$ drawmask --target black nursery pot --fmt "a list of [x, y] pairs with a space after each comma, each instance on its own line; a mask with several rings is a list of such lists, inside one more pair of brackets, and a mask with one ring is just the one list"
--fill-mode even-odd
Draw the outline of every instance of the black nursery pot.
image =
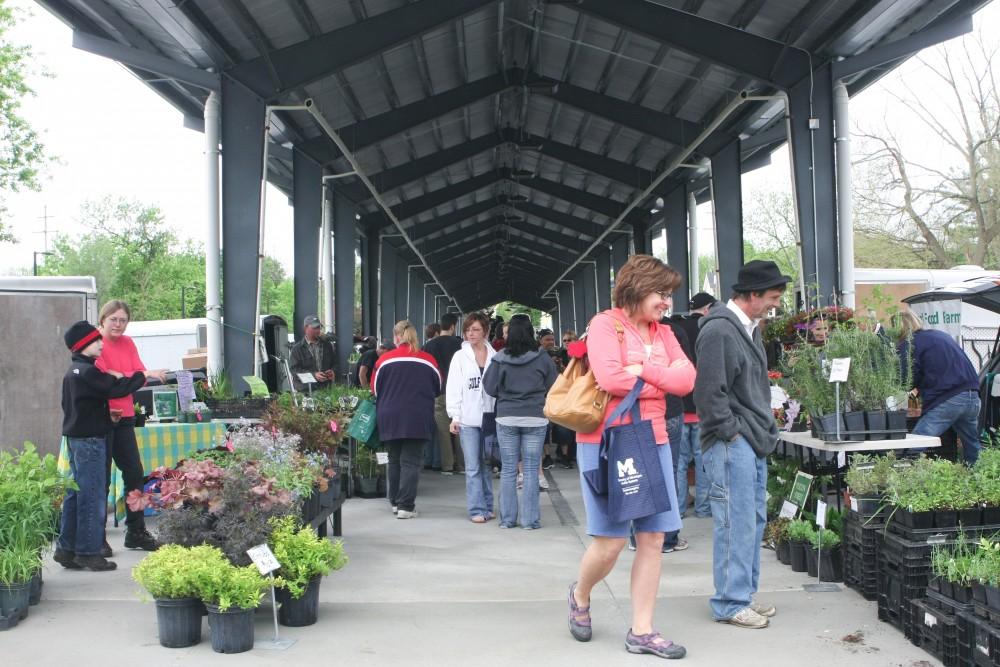
[[893, 518], [899, 521], [905, 527], [915, 529], [926, 529], [933, 528], [934, 520], [934, 512], [930, 511], [916, 512], [911, 512], [904, 508], [897, 508]]
[[12, 615], [18, 613], [20, 620], [24, 620], [29, 615], [30, 581], [20, 583], [0, 584], [0, 617], [7, 617]]
[[840, 429], [843, 438], [843, 432], [847, 430], [841, 415], [835, 413], [816, 417], [813, 418], [813, 422], [817, 435], [820, 439], [829, 441], [837, 439], [837, 423], [840, 422]]
[[41, 599], [42, 589], [44, 584], [41, 570], [39, 570], [32, 578], [30, 582], [29, 603], [30, 606], [34, 606], [39, 604]]
[[1000, 524], [1000, 507], [984, 507], [982, 510], [982, 524], [988, 526]]
[[890, 432], [889, 439], [897, 440], [898, 439], [905, 439], [907, 426], [907, 411], [903, 410], [896, 410], [886, 412], [887, 427]]
[[821, 581], [826, 582], [839, 582], [843, 580], [843, 565], [842, 552], [840, 546], [836, 548], [819, 552], [819, 576]]
[[953, 584], [953, 599], [960, 604], [970, 604], [973, 600], [971, 587], [966, 586], [962, 586], [958, 584]]
[[786, 565], [790, 563], [790, 546], [788, 541], [782, 541], [777, 544], [775, 549], [779, 562]]
[[939, 528], [953, 528], [957, 526], [958, 520], [958, 512], [955, 510], [937, 510], [933, 512], [934, 516], [934, 527]]
[[1000, 613], [1000, 588], [990, 585], [985, 585], [985, 597], [987, 606], [992, 610]]
[[211, 640], [213, 651], [228, 654], [245, 652], [253, 649], [254, 639], [254, 609], [230, 608], [222, 612], [217, 605], [206, 604], [209, 616], [209, 625], [211, 632]]
[[818, 567], [817, 550], [810, 545], [806, 544], [807, 575], [811, 577], [816, 577], [818, 573]]
[[868, 432], [867, 440], [884, 440], [887, 436], [886, 430], [887, 426], [887, 419], [885, 410], [877, 410], [875, 411], [865, 411], [865, 421]]
[[276, 599], [279, 604], [278, 619], [282, 625], [292, 627], [301, 627], [316, 624], [318, 617], [318, 606], [321, 577], [317, 576], [310, 581], [301, 597], [297, 599], [293, 598], [290, 592], [284, 588], [275, 588]]
[[789, 543], [790, 549], [790, 563], [792, 571], [797, 572], [806, 572], [808, 567], [806, 551], [809, 547], [808, 543], [793, 541]]
[[982, 508], [977, 507], [963, 509], [958, 511], [958, 522], [963, 527], [974, 527], [984, 525], [982, 518]]
[[193, 598], [161, 598], [155, 600], [160, 645], [169, 648], [182, 648], [192, 646], [200, 643], [202, 636], [202, 611], [204, 607], [199, 599]]
[[985, 585], [978, 581], [972, 581], [972, 594], [974, 602], [984, 606], [987, 604], [986, 588]]
[[862, 411], [855, 411], [851, 412], [845, 412], [843, 415], [844, 422], [846, 429], [846, 433], [842, 433], [842, 438], [846, 440], [865, 440], [867, 436], [865, 421], [865, 413]]

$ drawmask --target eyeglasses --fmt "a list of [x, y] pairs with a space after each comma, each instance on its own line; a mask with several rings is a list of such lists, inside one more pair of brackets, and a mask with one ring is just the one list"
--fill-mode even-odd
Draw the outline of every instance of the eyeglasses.
[[570, 338], [564, 338], [563, 341], [565, 343], [569, 343], [574, 341], [574, 339]]
[[107, 318], [107, 321], [112, 324], [116, 324], [121, 325], [127, 324], [129, 320], [126, 318], [113, 317], [111, 318]]
[[668, 300], [672, 299], [672, 292], [656, 292], [656, 293], [661, 299], [662, 300]]

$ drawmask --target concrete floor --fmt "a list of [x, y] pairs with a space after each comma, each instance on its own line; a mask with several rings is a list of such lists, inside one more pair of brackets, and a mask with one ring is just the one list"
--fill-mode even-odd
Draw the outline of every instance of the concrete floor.
[[[319, 623], [309, 628], [281, 628], [281, 635], [298, 641], [286, 651], [255, 650], [236, 658], [212, 653], [206, 624], [202, 643], [189, 649], [165, 649], [158, 645], [153, 605], [141, 601], [129, 570], [143, 554], [118, 550], [122, 543], [121, 528], [109, 533], [120, 569], [112, 573], [75, 572], [47, 563], [43, 600], [17, 628], [0, 634], [1, 665], [202, 665], [244, 662], [253, 664], [418, 665], [596, 665], [657, 663], [657, 657], [627, 655], [622, 644], [629, 622], [628, 580], [632, 554], [626, 550], [614, 572], [593, 595], [594, 640], [584, 645], [568, 636], [565, 597], [588, 539], [581, 525], [584, 518], [577, 471], [552, 469], [552, 494], [542, 493], [542, 530], [500, 530], [495, 521], [480, 526], [467, 521], [464, 506], [464, 477], [425, 472], [421, 478], [417, 520], [397, 521], [384, 500], [349, 499], [344, 507], [344, 543], [351, 562], [323, 582]], [[760, 600], [773, 602], [779, 609], [768, 630], [750, 631], [712, 622], [706, 603], [711, 591], [711, 519], [689, 519], [682, 533], [691, 544], [688, 550], [666, 555], [655, 622], [664, 635], [688, 647], [687, 665], [800, 666], [804, 664], [920, 667], [941, 664], [876, 617], [876, 606], [848, 588], [836, 593], [807, 594], [801, 587], [810, 580], [777, 562], [772, 551], [763, 552]], [[269, 603], [257, 613], [257, 640], [273, 637]]]

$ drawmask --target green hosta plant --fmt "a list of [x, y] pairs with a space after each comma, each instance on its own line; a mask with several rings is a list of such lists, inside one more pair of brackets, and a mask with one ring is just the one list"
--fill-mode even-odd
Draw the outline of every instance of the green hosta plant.
[[825, 551], [831, 550], [840, 546], [841, 542], [841, 537], [831, 530], [824, 530], [815, 532], [810, 535], [809, 541], [813, 549], [819, 549], [820, 547]]
[[789, 541], [794, 542], [810, 542], [815, 530], [809, 521], [801, 520], [790, 521], [787, 530], [787, 536]]
[[318, 576], [324, 576], [335, 570], [341, 569], [348, 562], [341, 541], [333, 542], [317, 535], [310, 527], [303, 527], [296, 517], [289, 516], [270, 520], [273, 530], [269, 539], [270, 545], [281, 567], [277, 572], [283, 582], [282, 586], [288, 589], [293, 598], [301, 598], [310, 580]]
[[225, 556], [219, 549], [205, 545], [188, 548], [174, 544], [163, 546], [143, 559], [132, 571], [133, 579], [145, 588], [149, 595], [156, 599], [172, 598], [176, 599], [198, 597], [200, 587], [207, 585], [221, 566], [229, 564]]

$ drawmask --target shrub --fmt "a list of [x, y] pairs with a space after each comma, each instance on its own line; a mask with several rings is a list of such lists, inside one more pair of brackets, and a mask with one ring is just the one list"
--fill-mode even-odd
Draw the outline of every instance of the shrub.
[[159, 599], [169, 598], [173, 599], [199, 597], [199, 590], [218, 568], [227, 563], [224, 555], [219, 549], [205, 545], [190, 548], [173, 544], [163, 546], [143, 559], [132, 571], [133, 579], [146, 589], [150, 596]]
[[325, 576], [331, 571], [341, 569], [348, 562], [341, 541], [333, 542], [319, 536], [309, 527], [303, 527], [296, 517], [288, 516], [269, 520], [273, 530], [269, 540], [272, 550], [281, 566], [277, 573], [283, 581], [283, 585], [296, 599], [302, 596], [310, 580], [318, 576]]

